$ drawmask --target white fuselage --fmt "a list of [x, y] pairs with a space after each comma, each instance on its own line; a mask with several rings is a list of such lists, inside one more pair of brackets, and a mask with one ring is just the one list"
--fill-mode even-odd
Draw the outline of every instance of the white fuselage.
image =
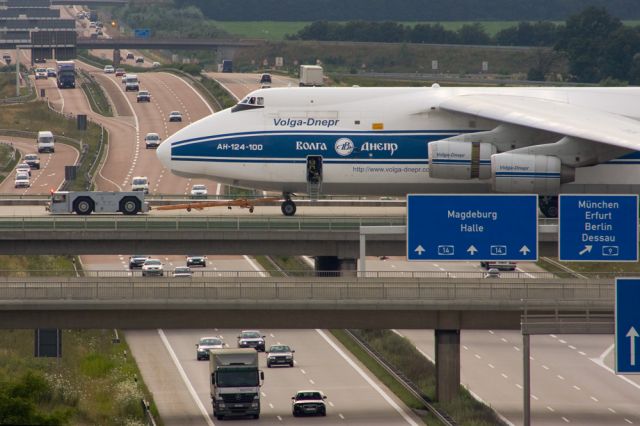
[[[233, 109], [228, 109], [204, 118], [177, 132], [159, 146], [158, 156], [175, 174], [212, 177], [221, 182], [237, 186], [289, 193], [306, 193], [308, 189], [309, 158], [320, 159], [322, 194], [404, 195], [411, 192], [429, 193], [474, 193], [491, 191], [491, 180], [468, 180], [434, 179], [429, 177], [427, 143], [462, 134], [493, 129], [501, 123], [439, 109], [440, 103], [449, 98], [466, 94], [507, 95], [553, 100], [609, 112], [636, 119], [640, 118], [637, 102], [640, 97], [640, 88], [433, 88], [300, 88], [264, 89], [255, 91]], [[575, 182], [562, 185], [561, 192], [640, 192], [640, 153], [635, 152], [622, 158], [595, 166], [576, 169]]]

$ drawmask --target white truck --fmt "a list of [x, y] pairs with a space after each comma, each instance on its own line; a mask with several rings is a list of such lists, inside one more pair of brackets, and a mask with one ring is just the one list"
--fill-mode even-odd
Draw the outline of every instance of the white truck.
[[299, 85], [300, 87], [311, 86], [323, 86], [324, 82], [323, 69], [321, 66], [315, 65], [300, 65], [300, 78]]
[[245, 417], [250, 416], [258, 420], [260, 413], [260, 389], [261, 383], [264, 379], [264, 373], [259, 368], [257, 351], [252, 348], [241, 348], [237, 349], [212, 349], [209, 356], [210, 378], [210, 392], [213, 408], [213, 415], [219, 420], [229, 417]]
[[46, 208], [51, 214], [66, 214], [75, 213], [79, 215], [89, 215], [94, 212], [99, 213], [115, 213], [120, 212], [126, 215], [134, 215], [141, 212], [149, 212], [149, 205], [144, 199], [144, 193], [140, 191], [122, 192], [80, 191], [75, 192], [65, 191], [54, 191], [51, 195], [51, 199]]

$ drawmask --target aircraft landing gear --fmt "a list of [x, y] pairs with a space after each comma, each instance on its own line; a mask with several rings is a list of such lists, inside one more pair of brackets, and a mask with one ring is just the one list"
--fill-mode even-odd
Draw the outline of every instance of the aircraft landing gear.
[[296, 204], [291, 200], [290, 196], [291, 195], [287, 193], [283, 194], [283, 195], [285, 199], [282, 203], [281, 206], [281, 210], [284, 216], [294, 216], [296, 212]]
[[557, 218], [559, 213], [558, 202], [558, 196], [539, 196], [539, 207], [544, 216], [548, 218]]

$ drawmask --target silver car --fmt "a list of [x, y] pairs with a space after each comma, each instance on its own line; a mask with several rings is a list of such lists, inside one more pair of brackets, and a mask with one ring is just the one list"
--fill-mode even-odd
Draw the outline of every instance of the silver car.
[[196, 357], [198, 361], [203, 360], [208, 360], [210, 356], [209, 355], [209, 350], [214, 349], [222, 349], [226, 347], [225, 342], [219, 337], [213, 336], [211, 337], [202, 337], [196, 345]]

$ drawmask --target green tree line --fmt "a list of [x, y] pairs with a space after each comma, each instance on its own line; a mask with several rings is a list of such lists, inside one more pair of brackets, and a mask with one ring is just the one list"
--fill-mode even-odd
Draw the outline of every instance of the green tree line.
[[377, 21], [457, 21], [510, 20], [515, 21], [562, 20], [590, 6], [603, 7], [611, 14], [628, 19], [640, 19], [640, 11], [637, 0], [477, 0], [343, 0], [174, 0], [179, 6], [197, 6], [209, 19], [227, 21], [260, 21], [264, 20], [281, 21], [343, 21], [354, 20]]

